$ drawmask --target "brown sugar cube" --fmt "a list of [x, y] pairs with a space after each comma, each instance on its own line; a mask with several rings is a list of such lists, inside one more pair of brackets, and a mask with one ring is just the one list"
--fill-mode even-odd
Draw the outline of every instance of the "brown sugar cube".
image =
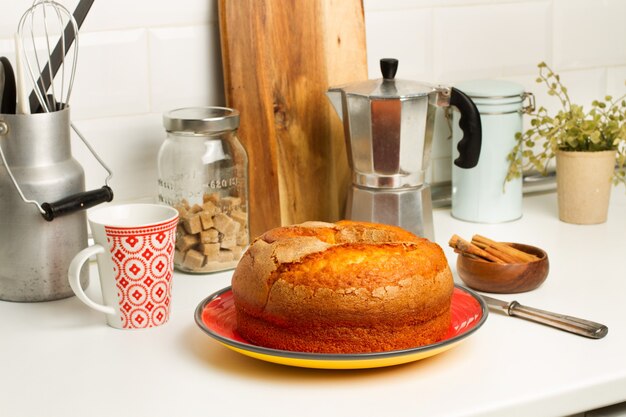
[[233, 254], [233, 258], [236, 260], [240, 259], [243, 251], [241, 247], [240, 246], [236, 246], [230, 249], [230, 250]]
[[207, 259], [211, 259], [215, 258], [218, 254], [220, 249], [220, 244], [218, 243], [208, 243], [206, 244], [200, 244], [199, 246], [199, 250], [203, 255], [207, 256]]
[[212, 216], [221, 212], [219, 208], [216, 204], [211, 201], [207, 201], [202, 205], [202, 209], [206, 212]]
[[190, 234], [196, 234], [202, 232], [202, 226], [200, 216], [199, 214], [192, 214], [194, 215], [189, 215], [183, 218], [183, 225], [186, 232]]
[[219, 248], [218, 251], [209, 255], [206, 256], [206, 259], [205, 266], [210, 264], [219, 262]]
[[237, 235], [239, 228], [239, 224], [233, 220], [228, 216], [222, 213], [213, 216], [214, 226], [217, 230], [225, 235]]
[[191, 207], [189, 203], [186, 199], [182, 199], [179, 204], [186, 208], [188, 211], [190, 207]]
[[187, 213], [189, 209], [188, 208], [188, 207], [183, 204], [179, 204], [174, 207], [178, 212], [179, 216], [179, 218], [183, 218]]
[[230, 217], [225, 214], [221, 213], [219, 213], [213, 216], [214, 227], [220, 232], [225, 234], [225, 231], [230, 225], [233, 221]]
[[179, 251], [184, 252], [188, 250], [192, 247], [197, 244], [199, 240], [197, 236], [193, 235], [185, 235], [180, 238], [181, 239], [176, 239], [176, 247]]
[[217, 205], [220, 200], [219, 193], [212, 193], [210, 194], [204, 194], [203, 197], [203, 203], [211, 202], [215, 205]]
[[236, 239], [237, 238], [233, 235], [229, 236], [231, 237], [224, 236], [220, 243], [220, 247], [223, 249], [231, 249], [237, 246]]
[[201, 253], [191, 248], [186, 254], [183, 262], [183, 266], [188, 269], [193, 270], [201, 268], [204, 264], [205, 256]]
[[237, 197], [228, 196], [221, 199], [221, 204], [224, 210], [230, 212], [230, 211], [238, 209], [241, 205], [241, 198]]
[[213, 225], [212, 214], [206, 211], [203, 211], [199, 214], [202, 227], [203, 230], [206, 230], [212, 227], [213, 227]]
[[234, 259], [233, 252], [229, 250], [220, 250], [218, 256], [219, 263], [220, 262], [224, 262], [233, 261]]
[[233, 222], [232, 230], [229, 230], [227, 235], [225, 235], [226, 237], [230, 239], [231, 238], [236, 240], [236, 238], [240, 231], [241, 227], [239, 223], [234, 221]]
[[198, 213], [202, 211], [202, 206], [198, 205], [199, 204], [195, 204], [188, 210], [192, 213]]
[[218, 243], [219, 241], [219, 232], [214, 228], [209, 228], [209, 229], [201, 232], [200, 235], [200, 242], [204, 244], [211, 243]]
[[249, 243], [249, 238], [247, 230], [243, 229], [240, 233], [237, 234], [236, 241], [238, 246], [246, 247]]
[[246, 227], [248, 218], [247, 213], [243, 211], [238, 209], [231, 212], [230, 217], [234, 220], [240, 224], [241, 228], [242, 228]]

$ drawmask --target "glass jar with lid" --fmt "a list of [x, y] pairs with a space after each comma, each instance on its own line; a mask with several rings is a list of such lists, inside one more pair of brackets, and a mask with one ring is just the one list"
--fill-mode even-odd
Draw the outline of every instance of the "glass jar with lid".
[[206, 273], [234, 268], [249, 244], [248, 209], [248, 162], [246, 152], [238, 138], [239, 112], [233, 109], [222, 107], [191, 107], [173, 110], [164, 114], [163, 122], [167, 135], [158, 153], [159, 201], [174, 207], [179, 211], [180, 217], [177, 232], [174, 264], [177, 269], [189, 273]]

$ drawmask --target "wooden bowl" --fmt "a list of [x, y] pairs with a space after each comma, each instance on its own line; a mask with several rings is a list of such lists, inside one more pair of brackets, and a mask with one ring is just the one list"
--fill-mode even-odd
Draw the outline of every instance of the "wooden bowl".
[[533, 246], [516, 243], [508, 243], [513, 247], [539, 257], [540, 259], [529, 263], [511, 264], [499, 264], [469, 257], [460, 254], [457, 259], [457, 272], [464, 283], [469, 287], [475, 290], [492, 293], [518, 293], [530, 291], [538, 287], [546, 280], [549, 270], [549, 260], [546, 252], [539, 248]]

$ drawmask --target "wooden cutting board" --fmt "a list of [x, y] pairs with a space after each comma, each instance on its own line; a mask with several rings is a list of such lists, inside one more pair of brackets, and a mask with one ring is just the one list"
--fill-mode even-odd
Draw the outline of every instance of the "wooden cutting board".
[[227, 105], [241, 112], [240, 136], [249, 156], [250, 224], [252, 238], [271, 228], [311, 220], [335, 221], [342, 217], [350, 178], [342, 124], [325, 95], [327, 87], [367, 79], [366, 43], [362, 0], [219, 0], [219, 18], [226, 98]]

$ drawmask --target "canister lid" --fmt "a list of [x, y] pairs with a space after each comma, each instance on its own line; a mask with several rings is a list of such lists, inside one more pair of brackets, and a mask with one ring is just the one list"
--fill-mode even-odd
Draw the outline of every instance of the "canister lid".
[[167, 131], [176, 132], [211, 133], [233, 130], [239, 128], [239, 112], [234, 109], [223, 107], [190, 107], [172, 110], [163, 115], [163, 125]]
[[477, 80], [465, 81], [457, 84], [455, 87], [462, 91], [469, 96], [477, 105], [483, 103], [497, 101], [498, 104], [514, 103], [523, 101], [524, 95], [524, 87], [517, 83], [509, 81], [499, 80], [486, 79], [482, 80]]

